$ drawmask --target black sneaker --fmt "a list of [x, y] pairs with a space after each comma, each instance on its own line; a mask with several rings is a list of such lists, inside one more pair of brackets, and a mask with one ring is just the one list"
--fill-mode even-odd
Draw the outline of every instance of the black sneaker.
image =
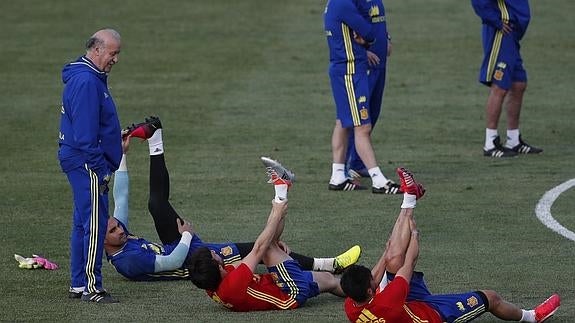
[[328, 187], [329, 190], [338, 191], [347, 191], [360, 190], [364, 190], [367, 188], [357, 183], [359, 182], [355, 182], [350, 179], [345, 179], [347, 180], [340, 184], [332, 184], [330, 183]]
[[82, 291], [78, 292], [71, 290], [69, 290], [68, 297], [68, 298], [73, 299], [79, 299], [81, 298], [83, 293]]
[[543, 149], [532, 146], [523, 141], [520, 134], [519, 139], [519, 144], [511, 148], [506, 148], [512, 150], [519, 154], [538, 154], [544, 151], [543, 150]]
[[87, 294], [82, 294], [81, 299], [83, 301], [101, 303], [118, 303], [119, 301], [111, 296], [108, 292], [104, 291], [99, 291], [101, 292], [94, 292]]
[[501, 145], [499, 136], [498, 136], [493, 139], [494, 148], [487, 150], [484, 149], [484, 156], [492, 157], [497, 158], [501, 158], [514, 157], [518, 155], [519, 154], [515, 151], [509, 148], [507, 148]]
[[400, 185], [390, 180], [382, 187], [378, 187], [372, 186], [372, 193], [377, 194], [402, 194], [404, 193], [401, 189]]

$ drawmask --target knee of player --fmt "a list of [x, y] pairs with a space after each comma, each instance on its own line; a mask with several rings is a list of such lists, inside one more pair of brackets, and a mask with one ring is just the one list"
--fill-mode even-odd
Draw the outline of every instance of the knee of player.
[[496, 84], [492, 84], [490, 90], [490, 95], [499, 97], [503, 97], [507, 94], [508, 90], [503, 88]]
[[481, 292], [485, 295], [487, 303], [488, 310], [491, 311], [495, 308], [497, 308], [503, 300], [501, 296], [496, 292], [493, 290], [481, 290]]
[[405, 261], [405, 256], [403, 253], [397, 252], [387, 252], [385, 258], [386, 265], [387, 271], [394, 273], [396, 273], [403, 265]]

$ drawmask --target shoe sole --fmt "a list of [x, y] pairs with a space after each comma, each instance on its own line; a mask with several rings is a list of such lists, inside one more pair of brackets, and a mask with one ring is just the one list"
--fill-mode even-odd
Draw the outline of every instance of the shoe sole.
[[346, 181], [342, 183], [337, 185], [333, 184], [329, 184], [328, 189], [332, 191], [349, 191], [362, 190], [366, 190], [367, 188], [358, 184], [354, 183], [350, 180], [346, 180]]
[[547, 316], [545, 317], [540, 321], [538, 321], [538, 323], [542, 323], [546, 321], [552, 317], [555, 313], [557, 310], [557, 309], [551, 313]]
[[277, 161], [268, 157], [262, 156], [260, 159], [266, 168], [270, 168], [274, 170], [280, 178], [287, 180], [291, 182], [295, 182], [295, 174], [291, 171], [282, 165]]
[[393, 189], [385, 188], [378, 188], [372, 187], [372, 193], [375, 194], [393, 195], [397, 195], [405, 193], [400, 189], [398, 188], [394, 193]]
[[81, 299], [83, 293], [81, 292], [78, 293], [74, 292], [69, 292], [68, 297], [70, 299]]

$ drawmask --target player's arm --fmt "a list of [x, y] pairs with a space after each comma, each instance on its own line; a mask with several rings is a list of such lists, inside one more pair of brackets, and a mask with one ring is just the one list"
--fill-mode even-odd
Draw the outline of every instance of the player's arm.
[[[127, 169], [124, 171], [116, 171], [114, 176], [113, 193], [114, 206], [114, 211], [113, 215], [118, 221], [122, 222], [127, 229], [129, 228], [129, 178]], [[122, 159], [124, 163], [126, 155], [122, 155]]]
[[419, 253], [419, 232], [417, 228], [413, 219], [410, 219], [411, 238], [410, 239], [409, 245], [406, 251], [404, 263], [402, 267], [397, 271], [396, 276], [400, 276], [404, 278], [409, 283], [413, 274]]
[[123, 153], [121, 162], [120, 163], [121, 166], [119, 170], [115, 172], [114, 179], [113, 189], [114, 211], [113, 216], [119, 221], [123, 223], [126, 229], [129, 229], [129, 176], [127, 166], [127, 153], [129, 149], [129, 137], [126, 136], [122, 142]]
[[286, 201], [279, 203], [272, 201], [272, 208], [265, 227], [256, 240], [251, 251], [242, 261], [242, 263], [246, 264], [253, 272], [262, 259], [270, 245], [277, 236], [278, 232], [281, 234], [280, 230], [283, 222], [283, 219], [287, 213], [287, 208], [288, 202]]
[[193, 236], [193, 230], [191, 224], [188, 222], [180, 219], [176, 219], [178, 226], [178, 230], [181, 234], [181, 238], [178, 244], [174, 249], [169, 255], [157, 255], [155, 259], [154, 272], [158, 272], [169, 271], [174, 270], [180, 268], [183, 264], [188, 254]]
[[386, 261], [386, 254], [390, 244], [390, 243], [389, 239], [386, 244], [386, 247], [383, 253], [377, 262], [372, 269], [372, 278], [373, 276], [375, 282], [380, 283], [385, 273], [387, 264]]
[[338, 13], [342, 19], [342, 21], [354, 31], [360, 38], [364, 40], [369, 44], [370, 44], [377, 40], [375, 38], [376, 35], [374, 26], [361, 15], [358, 8], [350, 1], [342, 1], [340, 6], [338, 8]]
[[502, 30], [504, 29], [504, 23], [501, 18], [501, 14], [499, 10], [496, 9], [497, 4], [497, 0], [471, 0], [472, 5], [476, 14], [480, 17], [483, 23], [491, 26], [497, 29]]

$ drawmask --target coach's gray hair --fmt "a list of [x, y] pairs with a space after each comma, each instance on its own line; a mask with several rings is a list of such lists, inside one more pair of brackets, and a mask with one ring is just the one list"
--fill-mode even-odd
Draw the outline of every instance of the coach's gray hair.
[[107, 32], [118, 41], [121, 41], [121, 37], [119, 33], [116, 30], [112, 29], [103, 29], [97, 32], [87, 40], [85, 46], [86, 50], [90, 50], [94, 48], [99, 47], [104, 45], [104, 41], [96, 35], [100, 32], [104, 31]]

